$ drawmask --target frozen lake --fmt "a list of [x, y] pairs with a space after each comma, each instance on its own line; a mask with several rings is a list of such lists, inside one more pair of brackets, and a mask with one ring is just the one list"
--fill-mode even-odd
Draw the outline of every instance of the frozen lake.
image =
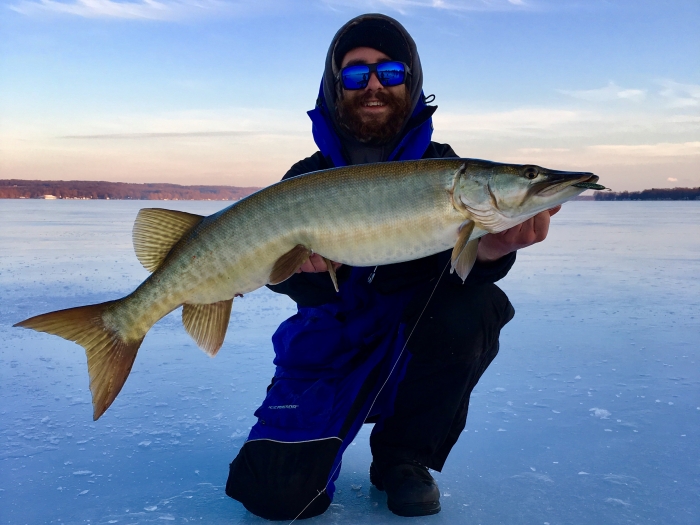
[[[370, 487], [367, 471], [370, 460], [367, 425], [346, 452], [333, 507], [307, 524], [407, 523], [418, 524], [698, 524], [700, 510], [700, 202], [572, 202], [555, 217], [548, 241], [522, 251], [510, 275], [500, 283], [516, 308], [516, 318], [502, 331], [501, 352], [473, 393], [468, 425], [442, 473], [435, 474], [442, 491], [442, 512], [436, 516], [406, 520], [387, 511], [384, 494]], [[24, 318], [48, 311], [118, 298], [132, 291], [148, 274], [137, 261], [131, 246], [131, 227], [139, 207], [167, 207], [206, 215], [223, 207], [222, 202], [0, 201], [0, 524], [22, 524], [266, 523], [223, 494], [229, 464], [243, 442], [273, 371], [270, 337], [277, 325], [296, 309], [290, 300], [263, 289], [235, 301], [226, 343], [215, 360], [209, 358], [187, 337], [176, 311], [157, 324], [144, 341], [128, 381], [116, 401], [98, 422], [93, 422], [84, 350], [70, 341], [10, 326]]]

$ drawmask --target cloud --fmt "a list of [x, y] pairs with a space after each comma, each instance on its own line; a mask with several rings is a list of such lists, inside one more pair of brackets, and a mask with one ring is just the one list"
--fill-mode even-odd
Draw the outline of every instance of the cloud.
[[668, 106], [673, 108], [694, 107], [700, 106], [700, 85], [694, 84], [686, 84], [680, 83], [670, 80], [663, 80], [658, 83], [664, 88], [658, 93], [667, 100]]
[[[657, 93], [653, 93], [653, 101], [659, 102], [659, 95], [667, 108], [693, 108], [700, 107], [700, 85], [680, 83], [672, 80], [665, 79], [655, 82], [663, 88]], [[647, 99], [647, 90], [639, 89], [623, 88], [611, 81], [605, 87], [588, 90], [558, 90], [558, 92], [577, 99], [598, 102], [607, 102], [623, 100], [634, 102], [640, 102]]]
[[601, 88], [588, 90], [557, 90], [561, 93], [576, 98], [590, 101], [603, 102], [619, 100], [626, 100], [634, 102], [638, 102], [645, 99], [647, 91], [638, 89], [623, 89], [612, 81], [606, 86]]
[[47, 135], [47, 130], [54, 138], [79, 140], [100, 139], [126, 140], [131, 139], [161, 139], [235, 137], [294, 136], [305, 133], [308, 135], [309, 121], [303, 111], [281, 110], [258, 107], [247, 108], [239, 107], [232, 107], [213, 110], [193, 110], [158, 113], [136, 113], [108, 115], [98, 119], [89, 117], [85, 120], [74, 119], [68, 127], [49, 129], [46, 122], [38, 122], [34, 134]]
[[[90, 18], [105, 18], [170, 21], [187, 19], [193, 16], [209, 16], [217, 14], [242, 14], [255, 12], [262, 13], [274, 9], [288, 8], [299, 9], [293, 2], [285, 0], [98, 0], [20, 0], [9, 8], [24, 15], [35, 15], [55, 13]], [[331, 8], [344, 7], [355, 9], [361, 7], [372, 11], [391, 10], [404, 14], [411, 9], [433, 9], [443, 11], [491, 11], [520, 10], [531, 7], [525, 0], [339, 0], [319, 0], [319, 3]]]
[[679, 178], [669, 177], [666, 179], [671, 182], [677, 182]]
[[289, 135], [289, 132], [281, 133], [268, 132], [268, 133], [248, 131], [199, 131], [195, 132], [166, 132], [122, 133], [93, 134], [79, 135], [66, 135], [58, 137], [64, 139], [137, 139], [160, 138], [182, 138], [215, 137], [236, 137], [260, 135]]
[[186, 0], [179, 0], [174, 2], [167, 0], [140, 0], [125, 2], [118, 2], [110, 0], [75, 0], [68, 2], [61, 2], [53, 0], [24, 0], [9, 8], [23, 14], [30, 15], [51, 12], [78, 16], [88, 18], [108, 18], [165, 20], [177, 18], [178, 12], [195, 6], [194, 2], [190, 3]]
[[316, 151], [310, 131], [311, 124], [303, 110], [281, 110], [261, 107], [253, 108], [230, 107], [207, 110], [193, 110], [156, 113], [141, 113], [76, 116], [69, 121], [49, 122], [45, 119], [23, 120], [9, 132], [4, 126], [0, 130], [0, 178], [109, 180], [129, 182], [160, 181], [188, 184], [198, 181], [214, 184], [230, 184], [242, 186], [263, 186], [277, 181], [299, 159]]
[[[582, 144], [569, 148], [547, 147], [526, 147], [516, 148], [501, 154], [506, 161], [548, 164], [572, 163], [577, 166], [593, 165], [620, 166], [638, 166], [643, 165], [650, 166], [664, 164], [682, 164], [692, 171], [700, 167], [700, 142], [687, 142], [667, 143], [609, 144]], [[674, 182], [679, 179], [671, 177], [666, 180]]]
[[322, 0], [322, 3], [331, 8], [338, 6], [343, 7], [349, 7], [355, 9], [360, 8], [370, 11], [380, 11], [385, 8], [405, 15], [411, 9], [430, 9], [455, 12], [464, 11], [493, 11], [520, 10], [531, 7], [531, 1], [519, 0], [398, 0]]
[[700, 141], [693, 142], [644, 144], [632, 145], [612, 145], [610, 144], [589, 146], [588, 149], [594, 153], [599, 153], [607, 155], [612, 155], [630, 158], [630, 157], [637, 158], [641, 163], [646, 159], [664, 157], [689, 157], [700, 156]]
[[55, 13], [76, 16], [87, 18], [105, 18], [170, 21], [187, 19], [196, 16], [220, 14], [241, 14], [262, 9], [271, 3], [265, 0], [254, 1], [248, 0], [129, 0], [125, 1], [105, 0], [69, 0], [65, 1], [51, 0], [21, 0], [9, 8], [27, 16]]
[[[625, 105], [614, 111], [600, 109], [596, 110], [566, 107], [527, 107], [501, 111], [483, 112], [475, 109], [463, 111], [438, 111], [433, 118], [436, 134], [445, 135], [443, 140], [455, 140], [455, 138], [493, 140], [520, 137], [534, 140], [546, 137], [556, 141], [547, 147], [570, 147], [565, 141], [574, 140], [580, 144], [584, 141], [590, 144], [617, 144], [671, 142], [679, 143], [693, 141], [700, 131], [700, 115], [695, 115], [690, 111], [680, 111], [672, 113], [668, 110]], [[540, 147], [530, 141], [522, 147]]]
[[700, 115], [674, 115], [668, 118], [669, 122], [673, 122], [679, 124], [687, 124], [696, 126], [700, 124]]
[[523, 154], [531, 154], [552, 153], [566, 153], [572, 150], [569, 148], [520, 148], [516, 151]]
[[525, 134], [541, 131], [548, 131], [560, 127], [587, 120], [587, 115], [576, 110], [536, 108], [523, 108], [509, 111], [465, 114], [457, 113], [436, 113], [433, 119], [435, 123], [435, 128], [443, 132], [467, 132], [479, 134], [491, 134], [495, 133], [504, 135]]

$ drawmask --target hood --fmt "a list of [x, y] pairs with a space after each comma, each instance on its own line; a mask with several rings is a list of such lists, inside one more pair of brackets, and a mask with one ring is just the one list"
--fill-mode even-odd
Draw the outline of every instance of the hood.
[[[332, 126], [333, 130], [340, 140], [344, 155], [351, 164], [358, 164], [370, 162], [387, 161], [405, 134], [407, 125], [419, 105], [423, 105], [422, 80], [422, 68], [414, 40], [400, 23], [392, 18], [381, 14], [365, 14], [352, 19], [337, 32], [330, 44], [326, 59], [321, 89], [322, 97], [318, 98], [321, 104], [325, 103], [328, 118]], [[335, 52], [339, 42], [350, 29], [367, 22], [388, 24], [404, 39], [409, 55], [407, 63], [412, 71], [407, 83], [412, 104], [411, 111], [404, 122], [402, 130], [394, 140], [384, 145], [367, 145], [357, 140], [343, 129], [338, 123], [335, 105], [341, 89], [335, 82], [335, 78], [340, 68], [336, 60]], [[392, 56], [391, 59], [401, 59]]]

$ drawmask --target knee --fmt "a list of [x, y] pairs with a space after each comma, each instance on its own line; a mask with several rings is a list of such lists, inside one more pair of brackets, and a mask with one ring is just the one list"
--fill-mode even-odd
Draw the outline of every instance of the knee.
[[230, 465], [230, 469], [226, 487], [226, 494], [242, 503], [247, 510], [260, 517], [270, 520], [291, 520], [308, 518], [322, 514], [330, 506], [331, 498], [326, 490], [330, 469], [338, 449], [336, 440], [322, 440], [310, 442], [290, 443], [268, 440], [253, 440], [245, 443], [239, 454]]
[[452, 361], [470, 361], [498, 351], [498, 340], [501, 329], [514, 317], [514, 309], [504, 292], [493, 283], [477, 286], [452, 286], [435, 295], [421, 319], [415, 323], [413, 334], [406, 345], [414, 355], [426, 355]]
[[494, 330], [498, 332], [514, 317], [515, 311], [506, 294], [496, 285], [492, 283], [472, 287], [464, 287], [460, 290], [455, 291], [453, 300], [446, 302], [453, 313], [453, 317], [461, 319], [473, 330]]

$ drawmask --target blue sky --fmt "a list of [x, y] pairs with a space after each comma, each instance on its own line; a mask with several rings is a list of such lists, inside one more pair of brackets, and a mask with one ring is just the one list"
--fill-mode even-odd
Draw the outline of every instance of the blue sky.
[[328, 43], [342, 23], [362, 12], [382, 12], [401, 20], [416, 40], [425, 71], [424, 91], [436, 94], [435, 140], [451, 143], [460, 156], [539, 164], [552, 168], [591, 170], [601, 175], [601, 182], [617, 190], [700, 185], [700, 2], [501, 0], [434, 1], [412, 0], [235, 1], [227, 0], [1, 0], [0, 5], [0, 178], [71, 179], [261, 186], [277, 181], [292, 163], [315, 152], [305, 111], [314, 105]]

